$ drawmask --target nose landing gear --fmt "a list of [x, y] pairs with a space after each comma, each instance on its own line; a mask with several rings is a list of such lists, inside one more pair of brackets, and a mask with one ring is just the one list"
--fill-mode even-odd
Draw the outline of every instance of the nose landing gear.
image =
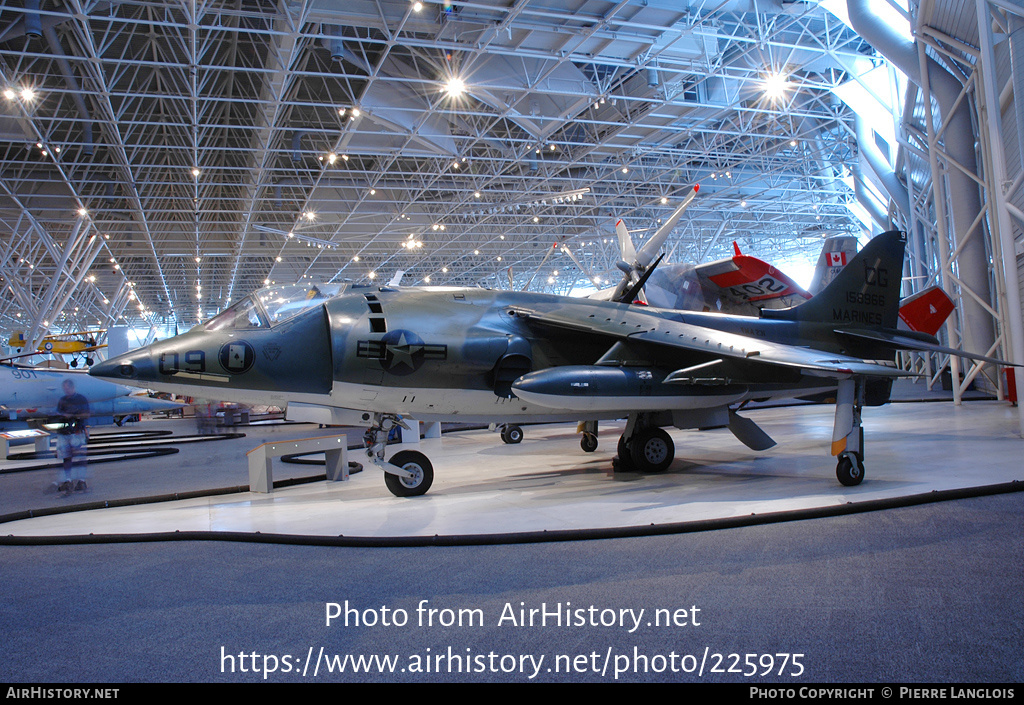
[[433, 484], [433, 468], [428, 458], [419, 451], [407, 450], [396, 453], [389, 462], [384, 460], [385, 449], [389, 432], [397, 426], [409, 428], [396, 414], [379, 414], [374, 414], [374, 424], [365, 432], [364, 441], [367, 448], [366, 453], [369, 462], [384, 471], [385, 484], [391, 493], [400, 497], [411, 497], [425, 494]]

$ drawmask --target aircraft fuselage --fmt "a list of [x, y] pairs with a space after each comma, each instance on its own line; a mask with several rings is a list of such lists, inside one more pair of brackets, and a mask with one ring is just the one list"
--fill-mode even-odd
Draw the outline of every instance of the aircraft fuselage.
[[[583, 321], [593, 316], [626, 318], [636, 307], [540, 294], [476, 289], [355, 287], [274, 325], [224, 325], [214, 322], [100, 364], [92, 373], [122, 382], [203, 398], [284, 406], [289, 403], [314, 404], [373, 412], [397, 413], [424, 420], [455, 419], [483, 421], [606, 419], [618, 396], [624, 408], [663, 410], [719, 407], [747, 399], [793, 396], [794, 388], [810, 393], [831, 386], [826, 380], [802, 377], [799, 372], [727, 361], [717, 366], [716, 379], [701, 391], [661, 383], [670, 372], [714, 360], [713, 353], [646, 349], [642, 363], [634, 364], [628, 356], [603, 360], [611, 345], [608, 337], [589, 331], [539, 330], [516, 314], [518, 307], [569, 312]], [[620, 368], [639, 374], [622, 375], [604, 388], [612, 398], [599, 402], [567, 396], [563, 407], [532, 403], [511, 392], [511, 383], [526, 373], [568, 366]], [[714, 314], [645, 309], [656, 317], [757, 339], [788, 343], [814, 333], [806, 323]], [[647, 396], [647, 401], [626, 403], [626, 399]], [[817, 347], [827, 349], [824, 339]]]

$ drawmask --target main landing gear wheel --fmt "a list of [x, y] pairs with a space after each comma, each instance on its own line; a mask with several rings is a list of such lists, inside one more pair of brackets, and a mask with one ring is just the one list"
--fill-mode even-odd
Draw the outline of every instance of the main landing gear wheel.
[[613, 461], [613, 466], [616, 472], [634, 472], [635, 470], [632, 464], [631, 456], [629, 446], [626, 442], [624, 434], [618, 439], [617, 448], [617, 456]]
[[837, 477], [840, 483], [845, 486], [855, 486], [861, 483], [864, 477], [863, 459], [857, 453], [844, 453], [840, 455], [836, 471]]
[[635, 434], [629, 443], [629, 456], [632, 464], [638, 471], [648, 473], [660, 473], [667, 469], [674, 458], [674, 444], [669, 434], [660, 428], [652, 427]]
[[504, 427], [501, 432], [501, 439], [507, 444], [519, 444], [523, 439], [524, 435], [520, 426], [512, 424]]
[[581, 439], [581, 447], [584, 452], [590, 453], [596, 451], [598, 444], [598, 439], [596, 435], [588, 433], [584, 433]]
[[427, 457], [418, 451], [400, 451], [389, 460], [391, 464], [413, 473], [414, 477], [406, 478], [386, 472], [384, 476], [385, 483], [390, 492], [396, 496], [401, 497], [421, 496], [429, 490], [433, 480], [433, 468]]

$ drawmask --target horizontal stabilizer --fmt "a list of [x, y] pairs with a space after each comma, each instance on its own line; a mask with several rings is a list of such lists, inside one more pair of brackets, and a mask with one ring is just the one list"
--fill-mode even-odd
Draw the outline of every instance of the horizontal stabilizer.
[[1014, 363], [941, 345], [909, 336], [898, 331], [881, 331], [866, 329], [840, 329], [835, 332], [844, 336], [883, 343], [897, 350], [925, 352], [934, 352], [953, 355], [970, 359], [979, 360], [998, 365], [1013, 366]]
[[755, 423], [749, 419], [740, 416], [730, 409], [729, 414], [729, 429], [738, 440], [749, 448], [756, 451], [766, 450], [775, 446], [776, 442]]

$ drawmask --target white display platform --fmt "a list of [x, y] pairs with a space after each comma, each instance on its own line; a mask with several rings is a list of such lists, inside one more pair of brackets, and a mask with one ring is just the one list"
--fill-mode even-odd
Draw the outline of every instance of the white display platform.
[[[866, 479], [859, 487], [842, 487], [835, 478], [835, 460], [828, 455], [833, 406], [787, 407], [746, 412], [779, 442], [775, 448], [760, 453], [746, 449], [725, 429], [670, 432], [676, 443], [676, 458], [669, 470], [656, 476], [614, 472], [612, 461], [622, 423], [601, 425], [599, 450], [584, 454], [573, 424], [525, 426], [525, 440], [519, 445], [505, 445], [496, 433], [484, 431], [450, 433], [439, 439], [388, 446], [388, 455], [413, 446], [427, 454], [436, 470], [433, 486], [426, 496], [400, 499], [387, 492], [380, 472], [370, 467], [344, 483], [317, 482], [279, 489], [270, 495], [247, 493], [58, 514], [5, 523], [1, 533], [22, 536], [188, 532], [260, 532], [264, 534], [361, 537], [452, 536], [653, 526], [819, 508], [1024, 480], [1024, 441], [1016, 435], [1016, 411], [1006, 403], [991, 401], [955, 406], [949, 403], [905, 403], [865, 409]], [[349, 460], [361, 461], [361, 452], [350, 451]]]

